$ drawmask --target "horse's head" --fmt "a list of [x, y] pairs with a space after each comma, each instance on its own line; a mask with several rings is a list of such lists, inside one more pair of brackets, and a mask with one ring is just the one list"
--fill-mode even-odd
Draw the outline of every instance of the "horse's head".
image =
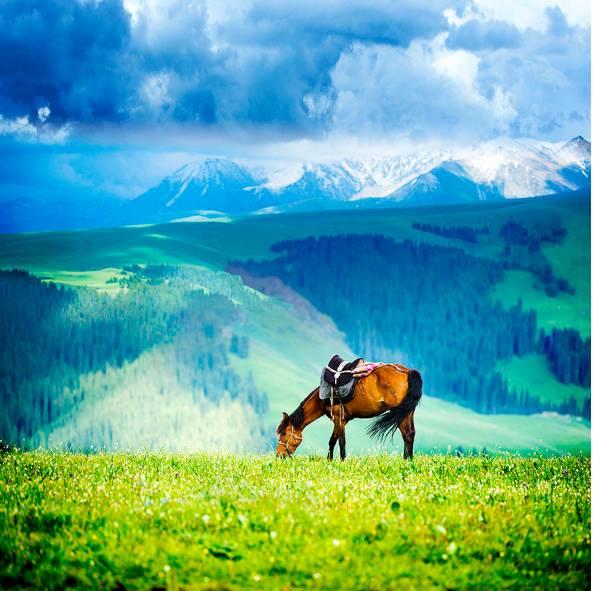
[[295, 427], [291, 422], [290, 418], [287, 413], [283, 412], [283, 418], [277, 429], [277, 433], [279, 437], [277, 448], [277, 457], [290, 457], [296, 450], [302, 440], [302, 429]]

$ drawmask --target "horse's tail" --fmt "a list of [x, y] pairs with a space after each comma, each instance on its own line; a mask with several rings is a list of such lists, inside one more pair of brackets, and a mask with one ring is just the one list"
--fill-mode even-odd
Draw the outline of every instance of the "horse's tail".
[[422, 395], [422, 379], [420, 373], [416, 370], [411, 370], [408, 375], [408, 388], [405, 396], [402, 402], [396, 407], [390, 409], [376, 418], [370, 426], [367, 431], [370, 436], [383, 440], [388, 436], [393, 436], [403, 419], [415, 409]]

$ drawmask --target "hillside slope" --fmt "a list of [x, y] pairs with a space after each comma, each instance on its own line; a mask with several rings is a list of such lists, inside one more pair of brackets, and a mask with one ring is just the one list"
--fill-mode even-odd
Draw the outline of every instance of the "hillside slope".
[[[319, 370], [336, 351], [347, 357], [354, 355], [329, 318], [321, 316], [303, 297], [282, 287], [275, 295], [263, 296], [244, 286], [240, 280], [223, 272], [230, 261], [251, 257], [272, 259], [277, 255], [268, 248], [281, 239], [318, 235], [377, 232], [400, 239], [410, 238], [429, 245], [454, 246], [470, 254], [496, 261], [502, 249], [498, 231], [511, 220], [518, 220], [525, 228], [540, 228], [552, 218], [568, 230], [562, 242], [547, 244], [542, 250], [557, 275], [568, 278], [575, 292], [547, 296], [531, 271], [508, 271], [491, 297], [502, 298], [505, 305], [514, 305], [519, 298], [536, 312], [540, 328], [573, 328], [588, 336], [588, 250], [581, 247], [588, 239], [588, 199], [576, 198], [445, 208], [441, 207], [375, 212], [334, 212], [330, 214], [301, 214], [239, 219], [230, 223], [191, 223], [107, 230], [0, 237], [0, 267], [23, 267], [51, 281], [76, 286], [87, 286], [114, 294], [125, 294], [121, 287], [128, 280], [122, 270], [133, 264], [199, 264], [211, 269], [193, 270], [192, 288], [226, 296], [242, 310], [242, 321], [234, 325], [233, 331], [250, 339], [248, 357], [230, 353], [230, 364], [245, 381], [252, 379], [257, 390], [266, 393], [270, 408], [261, 416], [270, 435], [282, 411], [291, 411], [317, 383]], [[476, 413], [430, 395], [447, 396], [446, 391], [431, 392], [429, 380], [419, 414], [418, 445], [425, 450], [460, 446], [471, 449], [546, 449], [550, 451], [588, 449], [590, 431], [587, 421], [547, 414], [537, 416], [487, 415]], [[490, 233], [479, 235], [476, 243], [418, 228], [419, 221], [433, 228], [460, 228], [487, 224]], [[55, 440], [60, 440], [60, 433], [74, 432], [95, 413], [92, 406], [84, 404], [79, 414], [51, 427]], [[308, 430], [306, 448], [322, 452], [326, 446], [329, 425], [321, 420]], [[529, 391], [543, 400], [559, 401], [558, 395], [570, 389], [555, 388], [556, 380], [552, 375]], [[363, 435], [364, 421], [352, 423], [349, 446], [352, 451], [372, 450], [374, 444]], [[524, 388], [522, 357], [515, 357], [513, 362], [499, 368], [509, 381]], [[540, 355], [529, 367], [546, 361]], [[128, 379], [122, 370], [121, 380]]]

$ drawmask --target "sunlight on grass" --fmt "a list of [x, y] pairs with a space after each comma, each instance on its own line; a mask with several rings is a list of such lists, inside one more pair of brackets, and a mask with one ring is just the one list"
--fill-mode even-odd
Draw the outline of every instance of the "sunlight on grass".
[[588, 587], [590, 559], [590, 461], [579, 457], [554, 458], [418, 457], [412, 462], [384, 455], [330, 463], [320, 457], [301, 457], [282, 462], [270, 456], [247, 457], [215, 455], [103, 454], [88, 456], [34, 452], [3, 454], [0, 463], [0, 587], [143, 589], [267, 589], [502, 589], [583, 589]]

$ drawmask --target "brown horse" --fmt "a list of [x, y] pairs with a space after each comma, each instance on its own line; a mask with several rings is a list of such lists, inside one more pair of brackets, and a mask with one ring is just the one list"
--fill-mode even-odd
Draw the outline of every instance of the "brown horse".
[[327, 416], [333, 421], [334, 427], [329, 442], [328, 459], [332, 460], [335, 443], [339, 442], [341, 460], [346, 458], [346, 444], [345, 429], [348, 422], [355, 418], [370, 418], [377, 417], [368, 430], [370, 435], [383, 439], [394, 434], [399, 427], [404, 443], [404, 458], [412, 458], [415, 433], [414, 422], [414, 412], [422, 394], [422, 379], [419, 372], [398, 364], [388, 364], [379, 367], [366, 377], [359, 380], [355, 387], [354, 398], [343, 405], [337, 403], [332, 406], [326, 404], [319, 398], [319, 387], [309, 394], [292, 414], [283, 413], [283, 418], [277, 430], [279, 437], [277, 448], [277, 456], [282, 457], [291, 456], [302, 441], [302, 431], [310, 424], [322, 416]]

